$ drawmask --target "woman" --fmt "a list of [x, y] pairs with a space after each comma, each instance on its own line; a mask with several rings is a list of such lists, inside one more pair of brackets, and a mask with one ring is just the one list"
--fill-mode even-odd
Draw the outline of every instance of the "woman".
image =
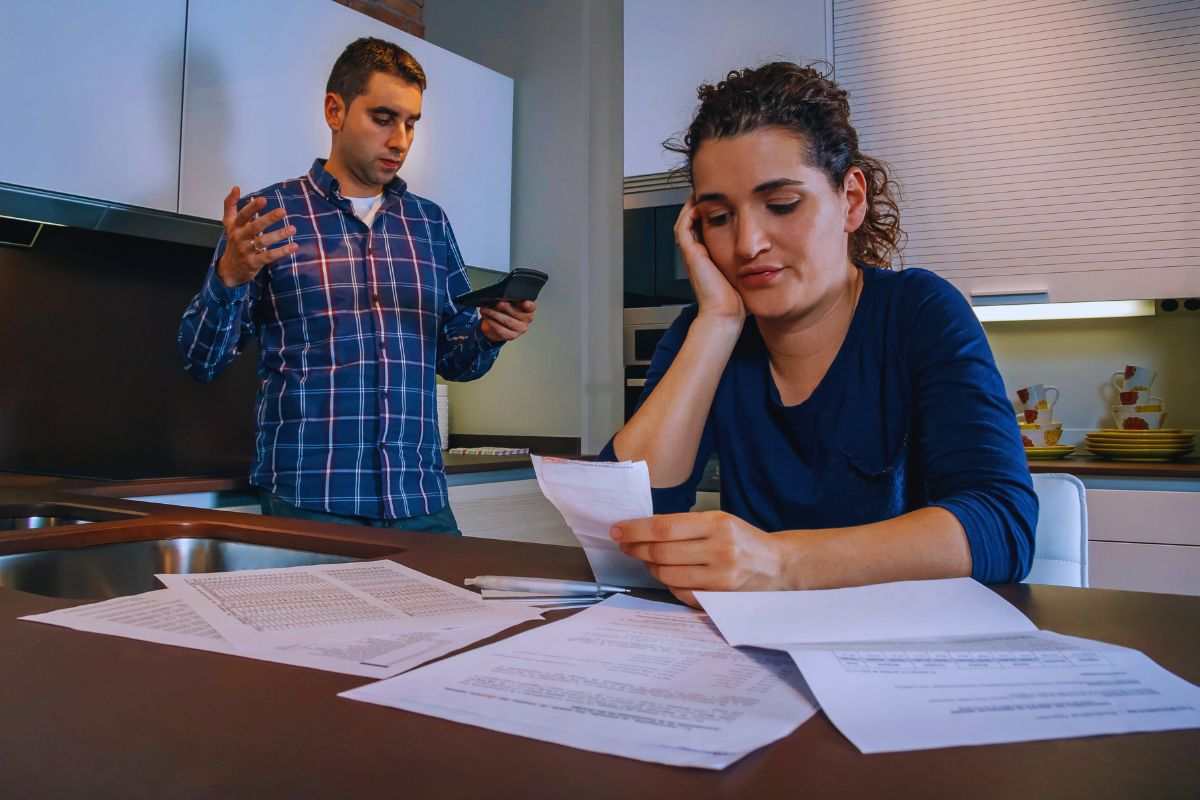
[[[641, 405], [603, 453], [605, 457], [648, 462], [657, 516], [620, 523], [611, 532], [623, 551], [638, 558], [684, 602], [695, 604], [691, 591], [829, 588], [899, 580], [971, 576], [983, 582], [1018, 582], [1031, 566], [1037, 505], [1013, 413], [982, 329], [964, 299], [948, 282], [925, 270], [889, 271], [901, 229], [886, 167], [859, 152], [846, 93], [812, 68], [774, 62], [699, 88], [700, 108], [677, 152], [685, 154], [694, 192], [680, 214], [674, 230], [697, 297], [664, 336], [650, 366]], [[703, 466], [715, 450], [721, 461], [721, 512], [685, 513], [691, 507]]]

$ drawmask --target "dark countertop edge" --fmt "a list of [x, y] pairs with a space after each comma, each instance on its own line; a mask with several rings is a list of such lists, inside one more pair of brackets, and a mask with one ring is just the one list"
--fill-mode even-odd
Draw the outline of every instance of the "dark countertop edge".
[[1082, 476], [1131, 477], [1135, 478], [1146, 477], [1191, 478], [1200, 480], [1200, 459], [1193, 458], [1169, 462], [1138, 462], [1116, 461], [1085, 456], [1070, 456], [1063, 459], [1037, 459], [1027, 461], [1031, 473], [1066, 473]]
[[[239, 474], [128, 479], [104, 479], [72, 478], [32, 473], [0, 472], [0, 489], [40, 489], [56, 492], [60, 491], [106, 497], [144, 496], [227, 491], [251, 491], [248, 467]], [[450, 475], [533, 468], [529, 455], [490, 456], [456, 455], [444, 454], [445, 472]]]

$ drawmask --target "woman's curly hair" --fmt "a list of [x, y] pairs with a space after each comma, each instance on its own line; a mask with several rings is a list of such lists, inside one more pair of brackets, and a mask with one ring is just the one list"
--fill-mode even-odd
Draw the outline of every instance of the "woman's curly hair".
[[867, 211], [862, 225], [849, 237], [849, 254], [853, 260], [890, 268], [894, 257], [899, 261], [903, 235], [897, 202], [899, 187], [884, 163], [859, 151], [858, 136], [851, 124], [848, 93], [814, 67], [785, 62], [774, 62], [759, 67], [732, 71], [716, 85], [704, 84], [698, 88], [699, 108], [681, 143], [677, 138], [664, 143], [665, 148], [686, 156], [689, 181], [695, 156], [703, 141], [734, 136], [767, 127], [783, 128], [797, 135], [805, 142], [808, 162], [825, 173], [835, 190], [840, 190], [849, 168], [858, 167], [866, 177]]

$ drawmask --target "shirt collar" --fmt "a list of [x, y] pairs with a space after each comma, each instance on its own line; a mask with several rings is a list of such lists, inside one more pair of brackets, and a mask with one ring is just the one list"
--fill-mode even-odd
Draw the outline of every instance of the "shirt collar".
[[[309, 172], [309, 178], [325, 197], [333, 201], [344, 199], [341, 194], [338, 180], [324, 168], [328, 159], [316, 158]], [[398, 176], [384, 186], [384, 195], [403, 196], [406, 190], [406, 182]]]

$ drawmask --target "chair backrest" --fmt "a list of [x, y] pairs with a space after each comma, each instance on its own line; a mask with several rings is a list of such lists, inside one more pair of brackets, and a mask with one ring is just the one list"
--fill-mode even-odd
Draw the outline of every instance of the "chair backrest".
[[1088, 551], [1086, 491], [1082, 482], [1074, 475], [1059, 473], [1033, 474], [1033, 485], [1039, 500], [1039, 516], [1035, 537], [1035, 553], [1032, 568], [1024, 582], [1082, 587], [1088, 587], [1087, 555]]

